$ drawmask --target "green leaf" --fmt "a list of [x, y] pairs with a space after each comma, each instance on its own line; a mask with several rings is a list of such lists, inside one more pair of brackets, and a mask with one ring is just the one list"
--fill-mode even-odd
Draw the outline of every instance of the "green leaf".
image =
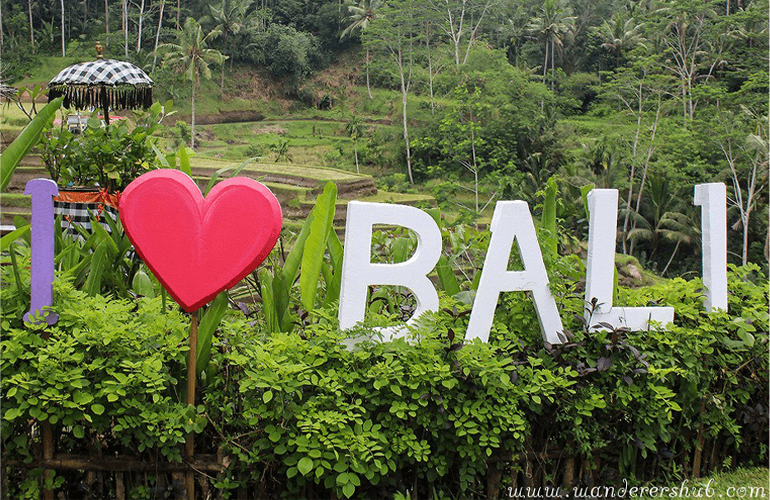
[[76, 425], [73, 429], [73, 434], [76, 438], [81, 439], [83, 438], [85, 434], [84, 429], [81, 425]]
[[269, 333], [276, 333], [280, 331], [280, 327], [276, 311], [275, 300], [273, 288], [273, 276], [266, 268], [262, 268], [259, 272], [260, 284], [260, 290], [263, 308], [265, 316], [266, 328]]
[[192, 176], [190, 161], [190, 157], [186, 148], [183, 144], [178, 151], [177, 156], [179, 159], [179, 170], [188, 175], [188, 176]]
[[442, 288], [447, 295], [451, 297], [455, 295], [461, 291], [459, 283], [447, 259], [444, 255], [441, 255], [436, 266], [436, 271]]
[[289, 287], [295, 282], [302, 259], [305, 243], [309, 234], [315, 217], [313, 212], [311, 211], [296, 240], [292, 249], [286, 259], [283, 268], [282, 273]]
[[102, 405], [97, 403], [91, 406], [91, 409], [94, 414], [98, 415], [102, 415], [106, 408]]
[[16, 257], [16, 251], [13, 242], [11, 242], [9, 250], [9, 256], [11, 261], [11, 265], [17, 290], [21, 291], [24, 289], [22, 283], [18, 263]]
[[15, 240], [24, 236], [30, 232], [31, 226], [27, 224], [26, 226], [20, 227], [0, 238], [0, 252], [5, 252], [9, 247], [11, 243], [15, 241]]
[[90, 269], [85, 283], [83, 287], [83, 291], [90, 296], [95, 296], [100, 293], [102, 284], [102, 276], [105, 269], [109, 264], [107, 256], [109, 244], [102, 240], [99, 244], [93, 254], [91, 261]]
[[263, 400], [266, 404], [267, 403], [273, 399], [273, 392], [271, 391], [266, 391], [263, 395]]
[[5, 191], [9, 183], [16, 168], [24, 157], [38, 141], [44, 129], [52, 122], [55, 115], [62, 103], [64, 97], [59, 97], [42, 108], [29, 124], [25, 127], [16, 139], [0, 153], [0, 191]]
[[198, 330], [198, 336], [196, 360], [196, 371], [199, 375], [209, 364], [211, 346], [214, 331], [216, 330], [227, 310], [229, 302], [227, 291], [219, 293], [206, 311], [201, 319]]
[[300, 473], [304, 476], [308, 474], [313, 468], [313, 460], [308, 457], [304, 457], [298, 462], [297, 467]]
[[346, 483], [342, 488], [343, 494], [348, 498], [352, 497], [355, 491], [355, 486], [351, 483]]
[[9, 421], [13, 421], [23, 413], [19, 408], [10, 408], [4, 412], [3, 418]]
[[318, 198], [313, 210], [314, 218], [304, 247], [302, 259], [302, 271], [300, 275], [300, 282], [301, 300], [304, 308], [311, 312], [314, 308], [318, 285], [319, 277], [330, 230], [331, 230], [336, 208], [337, 186], [331, 181], [326, 184], [323, 192]]
[[279, 331], [290, 332], [293, 326], [290, 314], [286, 314], [289, 310], [290, 295], [290, 284], [287, 283], [281, 270], [276, 268], [272, 281], [272, 285], [275, 314], [277, 319]]
[[590, 212], [588, 206], [588, 201], [587, 197], [591, 190], [596, 186], [592, 183], [591, 184], [585, 185], [580, 187], [581, 197], [583, 204], [586, 220], [590, 220]]
[[166, 155], [153, 143], [151, 146], [156, 155], [156, 158], [160, 164], [164, 168], [171, 168], [171, 165]]
[[342, 265], [344, 254], [343, 247], [336, 232], [332, 228], [329, 233], [328, 242], [328, 248], [331, 261], [331, 266], [333, 273], [331, 282], [327, 283], [326, 296], [323, 303], [324, 308], [339, 300], [339, 295], [341, 287]]
[[155, 298], [155, 292], [150, 277], [145, 271], [140, 269], [140, 270], [136, 272], [132, 281], [132, 289], [135, 294], [151, 298]]
[[203, 194], [205, 197], [211, 189], [216, 183], [217, 179], [223, 174], [227, 172], [233, 170], [229, 177], [235, 177], [241, 172], [244, 167], [255, 160], [255, 158], [248, 158], [239, 165], [237, 166], [231, 165], [218, 170], [213, 174], [208, 183]]
[[552, 176], [547, 181], [545, 189], [545, 196], [542, 220], [543, 227], [549, 232], [545, 242], [545, 247], [549, 255], [556, 257], [558, 250], [558, 241], [556, 223], [556, 196], [558, 188], [556, 182], [556, 177]]

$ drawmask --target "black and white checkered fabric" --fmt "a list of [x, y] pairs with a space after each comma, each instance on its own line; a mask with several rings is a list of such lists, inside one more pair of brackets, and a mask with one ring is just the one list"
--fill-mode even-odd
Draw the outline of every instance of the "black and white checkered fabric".
[[152, 86], [154, 82], [144, 71], [131, 63], [109, 59], [104, 59], [83, 63], [75, 64], [64, 69], [54, 78], [49, 82], [49, 86], [77, 84], [84, 85], [121, 85], [144, 86]]
[[100, 203], [87, 203], [59, 202], [54, 199], [54, 212], [56, 217], [62, 215], [62, 228], [67, 229], [73, 224], [77, 224], [90, 231], [91, 227], [91, 216], [98, 217], [101, 225], [110, 232], [109, 225], [104, 217], [111, 216], [114, 220], [118, 220], [118, 210], [108, 205]]

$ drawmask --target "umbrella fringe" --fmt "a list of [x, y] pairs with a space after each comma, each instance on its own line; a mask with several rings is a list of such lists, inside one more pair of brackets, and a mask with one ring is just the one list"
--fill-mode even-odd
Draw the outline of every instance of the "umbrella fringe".
[[104, 98], [106, 98], [108, 107], [116, 110], [125, 109], [151, 108], [153, 102], [152, 93], [152, 87], [143, 87], [131, 88], [107, 86], [102, 93], [103, 86], [94, 85], [70, 85], [68, 86], [57, 86], [49, 88], [49, 101], [64, 95], [63, 107], [79, 109], [105, 108]]

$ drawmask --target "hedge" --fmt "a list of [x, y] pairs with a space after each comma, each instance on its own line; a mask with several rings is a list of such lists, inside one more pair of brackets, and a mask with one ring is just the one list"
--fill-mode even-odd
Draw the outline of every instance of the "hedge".
[[[642, 289], [618, 289], [617, 304], [675, 306], [677, 319], [667, 329], [590, 331], [583, 318], [584, 303], [576, 282], [567, 278], [552, 283], [565, 327], [564, 345], [543, 344], [535, 311], [525, 293], [503, 294], [488, 343], [463, 341], [470, 306], [442, 295], [440, 312], [426, 316], [403, 339], [380, 343], [374, 326], [391, 323], [391, 317], [372, 315], [370, 324], [354, 332], [339, 332], [334, 307], [317, 311], [292, 333], [267, 333], [263, 316], [231, 310], [217, 331], [209, 365], [200, 377], [197, 406], [185, 406], [184, 393], [189, 317], [154, 298], [117, 299], [83, 294], [62, 278], [54, 284], [59, 323], [43, 332], [23, 325], [20, 318], [28, 304], [29, 270], [11, 278], [6, 266], [2, 292], [2, 465], [10, 498], [39, 498], [42, 469], [33, 467], [41, 455], [41, 424], [52, 427], [56, 455], [131, 457], [140, 461], [182, 462], [184, 436], [194, 431], [196, 453], [215, 455], [224, 471], [198, 475], [198, 485], [213, 498], [498, 498], [514, 487], [546, 485], [572, 486], [670, 481], [736, 465], [766, 463], [768, 455], [768, 282], [755, 265], [729, 271], [729, 312], [704, 313], [701, 281], [676, 279]], [[100, 482], [86, 471], [65, 471], [48, 478], [49, 484], [75, 498], [115, 497], [115, 475], [103, 475]], [[127, 474], [128, 498], [175, 498], [178, 475], [160, 472]], [[369, 336], [356, 350], [346, 350], [341, 342], [349, 335]]]

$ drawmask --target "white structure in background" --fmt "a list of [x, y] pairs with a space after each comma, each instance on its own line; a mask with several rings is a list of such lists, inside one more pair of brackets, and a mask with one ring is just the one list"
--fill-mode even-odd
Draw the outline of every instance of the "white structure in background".
[[[440, 257], [442, 245], [440, 229], [431, 216], [418, 208], [403, 205], [350, 201], [347, 207], [344, 253], [338, 315], [341, 329], [348, 329], [363, 321], [365, 316], [368, 285], [392, 285], [408, 287], [415, 296], [417, 307], [407, 325], [411, 324], [424, 312], [438, 310], [439, 302], [438, 293], [427, 275], [434, 269]], [[371, 262], [371, 243], [374, 224], [395, 225], [405, 227], [416, 233], [418, 242], [415, 254], [405, 262], [394, 264], [377, 264]], [[404, 328], [382, 329], [385, 341], [405, 334]]]
[[614, 189], [594, 189], [588, 194], [589, 218], [589, 236], [587, 257], [585, 301], [590, 304], [595, 298], [597, 305], [594, 311], [587, 310], [585, 315], [591, 326], [604, 322], [616, 327], [626, 327], [633, 331], [649, 329], [649, 321], [655, 321], [664, 326], [674, 320], [674, 309], [670, 307], [633, 307], [613, 306], [613, 298], [618, 202], [618, 191]]
[[[496, 204], [491, 226], [492, 233], [466, 334], [466, 340], [477, 338], [487, 342], [500, 292], [513, 291], [530, 291], [532, 296], [541, 327], [544, 340], [552, 344], [562, 343], [557, 335], [563, 328], [555, 300], [550, 291], [549, 282], [528, 204], [523, 201], [503, 201]], [[515, 239], [523, 265], [523, 271], [508, 271], [508, 263]]]
[[717, 309], [727, 311], [728, 307], [727, 294], [727, 231], [726, 208], [726, 186], [722, 183], [710, 183], [695, 185], [694, 196], [694, 204], [701, 207], [703, 282], [706, 289], [706, 298], [704, 304], [706, 311], [710, 312]]

